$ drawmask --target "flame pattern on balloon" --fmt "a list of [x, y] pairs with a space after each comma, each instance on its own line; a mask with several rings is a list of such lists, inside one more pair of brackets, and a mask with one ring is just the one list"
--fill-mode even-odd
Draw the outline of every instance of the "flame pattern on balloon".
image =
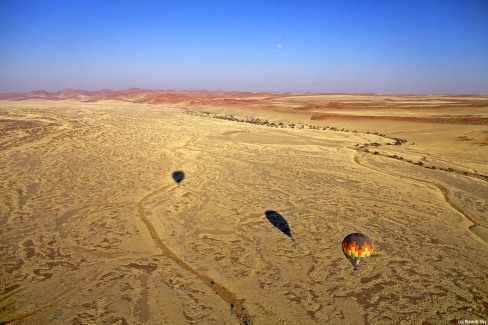
[[363, 234], [359, 233], [353, 233], [345, 237], [342, 244], [342, 249], [344, 254], [354, 267], [355, 270], [370, 256], [373, 254], [374, 248], [374, 244], [369, 237]]

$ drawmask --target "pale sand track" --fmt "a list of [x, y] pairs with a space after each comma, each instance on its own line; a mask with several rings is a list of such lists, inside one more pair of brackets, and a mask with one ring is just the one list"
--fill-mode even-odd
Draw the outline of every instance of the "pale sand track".
[[234, 293], [231, 292], [227, 289], [213, 280], [209, 277], [199, 273], [192, 267], [172, 252], [161, 240], [151, 222], [146, 218], [144, 210], [144, 202], [152, 196], [166, 189], [169, 186], [165, 186], [161, 188], [151, 192], [148, 194], [138, 202], [138, 208], [139, 216], [148, 229], [149, 232], [156, 245], [160, 248], [164, 255], [164, 256], [173, 261], [184, 269], [196, 275], [204, 284], [210, 288], [224, 300], [229, 304], [232, 305], [232, 309], [236, 314], [241, 324], [252, 324], [251, 318], [247, 313], [244, 306], [244, 299], [237, 299]]
[[[379, 140], [372, 134], [274, 128], [186, 115], [175, 109], [123, 103], [31, 102], [0, 102], [0, 112], [5, 119], [30, 122], [2, 132], [0, 216], [0, 322], [27, 324], [236, 324], [247, 319], [255, 324], [322, 324], [445, 323], [455, 319], [479, 319], [488, 316], [488, 245], [469, 229], [474, 223], [486, 227], [486, 182], [437, 170], [433, 171], [385, 157], [361, 154], [357, 165], [354, 144]], [[377, 251], [357, 273], [344, 257], [340, 246], [345, 234], [361, 230], [375, 241]], [[276, 229], [265, 219], [265, 210], [275, 210], [288, 221], [295, 242]], [[378, 148], [378, 150], [421, 158], [425, 147]], [[465, 163], [437, 153], [428, 156], [429, 161], [450, 162], [462, 168]], [[171, 178], [172, 171], [183, 170], [187, 176], [178, 187]]]

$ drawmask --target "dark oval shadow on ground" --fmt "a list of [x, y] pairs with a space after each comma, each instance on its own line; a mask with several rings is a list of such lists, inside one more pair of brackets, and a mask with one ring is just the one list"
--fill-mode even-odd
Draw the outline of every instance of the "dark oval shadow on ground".
[[293, 240], [294, 242], [294, 240], [291, 234], [291, 230], [287, 222], [284, 217], [277, 212], [272, 210], [266, 210], [265, 215], [268, 220], [271, 224]]
[[174, 181], [178, 184], [184, 179], [185, 175], [183, 171], [175, 171], [174, 173], [173, 171], [172, 177]]

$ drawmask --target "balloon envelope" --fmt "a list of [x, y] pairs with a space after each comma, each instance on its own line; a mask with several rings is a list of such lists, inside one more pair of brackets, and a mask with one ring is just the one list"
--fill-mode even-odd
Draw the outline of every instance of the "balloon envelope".
[[369, 256], [371, 256], [374, 250], [374, 244], [369, 237], [361, 233], [353, 233], [345, 237], [342, 244], [342, 249], [344, 254], [354, 267], [355, 271]]

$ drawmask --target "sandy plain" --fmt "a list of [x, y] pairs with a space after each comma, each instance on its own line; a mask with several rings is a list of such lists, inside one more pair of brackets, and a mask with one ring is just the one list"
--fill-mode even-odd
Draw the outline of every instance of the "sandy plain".
[[[0, 205], [0, 324], [413, 324], [458, 323], [459, 319], [488, 320], [488, 101], [487, 97], [332, 95], [293, 94], [274, 96], [248, 93], [247, 100], [227, 98], [216, 102], [134, 103], [111, 99], [89, 102], [74, 100], [1, 100]], [[365, 232], [375, 243], [375, 253], [356, 273], [341, 252], [341, 239], [352, 232]], [[265, 219], [268, 210], [276, 211], [290, 224], [291, 239]], [[179, 185], [170, 177], [174, 171], [184, 171], [185, 179]], [[409, 140], [396, 146], [395, 138]]]

